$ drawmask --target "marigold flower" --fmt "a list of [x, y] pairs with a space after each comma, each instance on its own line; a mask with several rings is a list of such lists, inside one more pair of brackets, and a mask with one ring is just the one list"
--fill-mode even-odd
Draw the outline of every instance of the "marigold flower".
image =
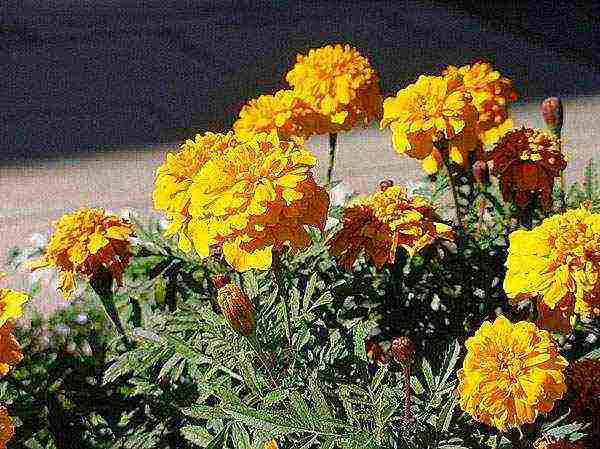
[[508, 257], [506, 262], [507, 272], [504, 282], [504, 289], [511, 300], [515, 303], [527, 298], [538, 298], [538, 309], [542, 306], [552, 311], [562, 311], [567, 320], [574, 320], [576, 314], [588, 319], [600, 315], [600, 214], [595, 214], [584, 208], [567, 211], [546, 219], [543, 223], [531, 230], [518, 230], [511, 233]]
[[448, 144], [449, 156], [454, 162], [464, 164], [467, 160], [467, 154], [476, 148], [478, 142], [477, 111], [471, 102], [471, 95], [462, 89], [459, 82], [450, 78], [421, 75], [416, 82], [401, 90], [395, 96], [385, 100], [383, 106], [384, 112], [380, 125], [382, 129], [388, 126], [392, 132], [394, 149], [398, 152], [423, 161], [425, 169], [430, 173], [437, 171], [439, 162], [432, 152], [438, 147]]
[[568, 440], [562, 439], [549, 439], [547, 440], [542, 440], [534, 445], [534, 449], [586, 449], [581, 442], [572, 442]]
[[264, 449], [278, 449], [278, 446], [276, 440], [270, 440], [269, 442], [265, 443]]
[[493, 163], [492, 174], [499, 178], [501, 191], [505, 201], [513, 201], [521, 208], [525, 208], [533, 199], [535, 195], [539, 195], [540, 204], [547, 210], [551, 206], [554, 180], [566, 166], [566, 161], [559, 149], [559, 142], [557, 138], [535, 129], [522, 128], [508, 133], [498, 142], [493, 151], [489, 154], [489, 158]]
[[22, 305], [30, 298], [24, 293], [4, 288], [0, 288], [0, 326], [3, 326], [9, 319], [16, 319], [22, 316]]
[[20, 363], [23, 358], [20, 345], [12, 333], [13, 328], [10, 324], [5, 324], [0, 327], [0, 376], [5, 376], [10, 370], [10, 369]]
[[566, 375], [566, 380], [568, 388], [568, 396], [571, 415], [574, 420], [586, 422], [592, 422], [592, 428], [600, 432], [600, 360], [590, 359], [583, 359], [572, 363], [567, 370]]
[[129, 239], [134, 233], [133, 225], [126, 221], [114, 215], [108, 215], [101, 209], [94, 209], [82, 208], [75, 212], [65, 215], [54, 224], [55, 230], [42, 258], [27, 265], [33, 270], [46, 267], [55, 267], [59, 272], [59, 290], [65, 298], [70, 298], [76, 286], [75, 277], [76, 272], [88, 277], [105, 270], [109, 270], [118, 285], [122, 285], [122, 276], [124, 269], [131, 259], [132, 255]]
[[223, 314], [235, 332], [243, 336], [247, 337], [251, 336], [255, 328], [255, 312], [253, 304], [237, 285], [233, 283], [228, 283], [218, 289], [217, 297], [217, 301]]
[[15, 431], [15, 427], [9, 414], [5, 406], [0, 406], [0, 449], [7, 449], [6, 443], [11, 440], [14, 435]]
[[300, 99], [296, 95], [292, 90], [281, 90], [272, 95], [263, 95], [256, 99], [251, 100], [241, 109], [238, 120], [232, 125], [237, 138], [244, 141], [254, 134], [276, 130], [280, 138], [285, 139], [298, 138], [302, 139], [315, 134], [326, 134], [330, 128], [328, 120], [322, 115], [312, 109]]
[[338, 44], [310, 50], [308, 55], [298, 55], [296, 65], [286, 74], [286, 79], [294, 91], [295, 95], [302, 100], [310, 107], [327, 118], [330, 123], [328, 132], [348, 131], [358, 123], [368, 124], [380, 115], [382, 101], [377, 74], [367, 59], [351, 46]]
[[395, 261], [397, 247], [402, 247], [412, 256], [438, 238], [453, 240], [454, 234], [450, 226], [441, 223], [435, 211], [435, 207], [422, 197], [408, 195], [406, 189], [400, 186], [393, 186], [384, 188], [362, 199], [355, 201], [352, 206], [346, 209], [342, 218], [343, 227], [328, 240], [329, 253], [338, 260], [338, 264], [346, 269], [350, 270], [361, 253], [373, 261], [377, 269], [381, 269], [386, 262], [392, 265]]
[[[220, 140], [225, 146], [201, 163], [194, 175], [172, 189], [181, 192], [179, 196], [165, 203], [163, 209], [167, 211], [167, 218], [172, 221], [164, 236], [179, 234], [179, 247], [186, 252], [194, 248], [201, 257], [208, 257], [212, 248], [220, 248], [228, 263], [238, 271], [243, 271], [253, 268], [268, 269], [272, 262], [272, 250], [288, 245], [294, 253], [307, 247], [312, 243], [305, 227], [312, 226], [323, 230], [329, 203], [328, 195], [324, 189], [316, 185], [311, 170], [317, 159], [297, 142], [280, 140], [275, 132], [255, 134], [243, 142], [237, 141], [231, 133]], [[176, 183], [176, 176], [169, 174], [165, 184]]]
[[190, 187], [195, 176], [206, 163], [214, 156], [219, 157], [231, 144], [234, 138], [233, 133], [222, 134], [208, 132], [204, 134], [197, 134], [194, 139], [188, 139], [180, 146], [180, 151], [175, 154], [167, 154], [165, 163], [158, 168], [156, 173], [155, 188], [153, 194], [154, 207], [159, 211], [163, 211], [170, 223], [165, 232], [165, 238], [176, 234], [179, 234], [179, 248], [186, 252], [191, 251], [192, 245], [187, 226], [191, 218], [189, 213], [190, 197]]
[[565, 358], [559, 355], [558, 350], [550, 334], [546, 331], [538, 329], [535, 324], [523, 321], [513, 324], [501, 315], [493, 323], [486, 321], [466, 343], [467, 352], [462, 369], [458, 370], [460, 403], [461, 407], [478, 421], [497, 428], [501, 431], [528, 423], [533, 423], [539, 413], [548, 413], [553, 407], [554, 402], [562, 397], [566, 389], [565, 382], [564, 369], [568, 364]]
[[517, 94], [513, 87], [511, 80], [503, 76], [487, 62], [479, 61], [472, 64], [460, 67], [450, 66], [444, 71], [444, 76], [451, 79], [459, 79], [463, 89], [472, 96], [472, 102], [478, 112], [478, 125], [481, 139], [486, 143], [494, 143], [500, 136], [498, 131], [505, 132], [512, 126], [512, 122], [508, 116], [508, 105], [517, 100]]

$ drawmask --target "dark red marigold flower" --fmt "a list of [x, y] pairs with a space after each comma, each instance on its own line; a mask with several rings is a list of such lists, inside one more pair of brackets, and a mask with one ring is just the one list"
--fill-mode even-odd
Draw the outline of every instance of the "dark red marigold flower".
[[578, 361], [572, 362], [567, 369], [565, 377], [568, 388], [568, 397], [570, 401], [571, 415], [575, 420], [583, 422], [591, 422], [594, 432], [600, 432], [600, 360], [592, 359], [584, 359]]
[[522, 128], [507, 133], [498, 143], [488, 157], [493, 163], [492, 174], [499, 179], [501, 191], [505, 201], [513, 202], [522, 209], [528, 206], [533, 199], [538, 196], [540, 203], [544, 209], [549, 209], [552, 204], [552, 193], [554, 181], [566, 167], [567, 163], [559, 148], [559, 139], [536, 129]]

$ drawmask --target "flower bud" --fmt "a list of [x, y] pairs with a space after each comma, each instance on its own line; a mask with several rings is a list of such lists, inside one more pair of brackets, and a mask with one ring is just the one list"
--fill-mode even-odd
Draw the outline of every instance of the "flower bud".
[[225, 275], [218, 274], [213, 276], [211, 280], [214, 287], [218, 290], [227, 285], [231, 283], [231, 279], [229, 276]]
[[561, 100], [557, 97], [550, 97], [545, 100], [541, 103], [540, 111], [545, 122], [549, 129], [556, 135], [560, 135], [563, 124], [563, 106]]
[[254, 307], [252, 303], [237, 285], [233, 283], [229, 283], [218, 289], [217, 301], [223, 314], [235, 332], [243, 336], [248, 337], [253, 333], [255, 326], [255, 314]]
[[410, 338], [406, 337], [398, 337], [393, 340], [390, 350], [395, 360], [398, 364], [403, 365], [410, 363], [410, 360], [416, 349], [414, 344]]

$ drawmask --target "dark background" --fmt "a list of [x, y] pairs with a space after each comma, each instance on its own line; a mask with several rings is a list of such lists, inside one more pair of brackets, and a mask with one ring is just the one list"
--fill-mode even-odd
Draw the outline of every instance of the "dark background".
[[365, 1], [99, 0], [0, 0], [0, 162], [61, 155], [73, 152], [95, 151], [176, 141], [195, 131], [229, 128], [246, 99], [284, 87], [283, 76], [293, 63], [295, 54], [326, 43], [349, 42], [367, 55], [380, 73], [383, 91], [391, 93], [413, 81], [419, 73], [438, 72], [447, 64], [463, 64], [482, 57], [493, 61], [505, 74], [515, 79], [523, 99], [559, 94], [570, 97], [596, 94], [600, 87], [600, 2], [593, 0], [579, 3], [542, 1], [488, 2]]

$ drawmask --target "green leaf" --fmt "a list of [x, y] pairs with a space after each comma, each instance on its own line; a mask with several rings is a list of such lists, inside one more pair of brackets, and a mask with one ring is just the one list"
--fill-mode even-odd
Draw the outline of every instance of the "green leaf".
[[354, 353], [359, 359], [364, 361], [368, 361], [365, 345], [365, 338], [368, 336], [373, 324], [369, 322], [360, 322], [354, 326], [353, 331]]
[[186, 408], [181, 409], [181, 412], [187, 416], [197, 419], [207, 419], [205, 420], [219, 419], [228, 416], [221, 409], [201, 404], [197, 404]]
[[448, 432], [455, 408], [457, 404], [458, 400], [456, 396], [453, 396], [445, 405], [440, 413], [437, 417], [436, 426], [436, 430], [439, 432], [444, 433]]
[[446, 355], [443, 365], [445, 369], [444, 373], [439, 385], [443, 387], [454, 371], [457, 362], [461, 351], [461, 347], [457, 340], [454, 341]]
[[423, 358], [421, 366], [423, 374], [430, 392], [434, 392], [436, 388], [435, 380], [433, 374], [431, 367], [431, 366], [427, 360], [427, 359]]
[[315, 405], [317, 412], [322, 416], [328, 417], [332, 417], [331, 411], [328, 405], [322, 390], [321, 385], [317, 377], [317, 372], [309, 379], [309, 389], [311, 397]]
[[189, 425], [187, 426], [183, 426], [180, 430], [181, 434], [190, 442], [196, 445], [201, 447], [205, 447], [213, 441], [213, 437], [204, 426], [193, 426]]
[[114, 381], [119, 377], [124, 374], [134, 369], [134, 365], [137, 359], [132, 352], [126, 352], [118, 357], [106, 370], [103, 377], [103, 384], [107, 384]]
[[586, 354], [578, 360], [589, 359], [600, 359], [600, 348], [596, 348], [598, 349], [595, 349]]
[[422, 394], [425, 390], [423, 386], [419, 380], [414, 376], [411, 376], [410, 382], [411, 384], [412, 390], [416, 393], [414, 394], [418, 395]]

